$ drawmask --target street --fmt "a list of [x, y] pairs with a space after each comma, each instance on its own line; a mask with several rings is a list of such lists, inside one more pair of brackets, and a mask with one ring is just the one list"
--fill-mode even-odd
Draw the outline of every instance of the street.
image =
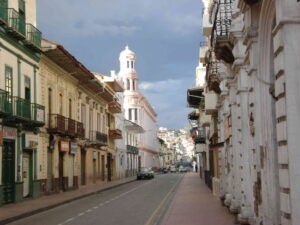
[[10, 223], [12, 225], [61, 225], [65, 224], [72, 225], [93, 225], [97, 224], [106, 225], [114, 225], [118, 224], [127, 225], [143, 225], [158, 224], [162, 218], [173, 196], [173, 195], [181, 181], [183, 176], [182, 174], [163, 174], [161, 175], [157, 175], [153, 180], [145, 180], [132, 182], [100, 193], [95, 195], [72, 202], [42, 213], [20, 220]]

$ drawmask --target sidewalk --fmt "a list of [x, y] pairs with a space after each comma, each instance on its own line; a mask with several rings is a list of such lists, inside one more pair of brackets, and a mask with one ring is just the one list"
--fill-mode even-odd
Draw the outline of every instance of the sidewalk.
[[15, 220], [29, 216], [55, 207], [87, 196], [127, 183], [134, 181], [137, 178], [134, 176], [132, 177], [126, 178], [109, 182], [94, 184], [83, 186], [76, 190], [45, 196], [35, 199], [31, 199], [16, 203], [5, 205], [0, 207], [0, 225], [6, 224]]
[[220, 200], [212, 195], [212, 193], [209, 188], [205, 185], [204, 181], [200, 179], [198, 174], [190, 172], [186, 174], [178, 188], [169, 208], [166, 213], [162, 221], [161, 225], [228, 225], [233, 225], [235, 220], [233, 215], [228, 212], [227, 208], [221, 206]]

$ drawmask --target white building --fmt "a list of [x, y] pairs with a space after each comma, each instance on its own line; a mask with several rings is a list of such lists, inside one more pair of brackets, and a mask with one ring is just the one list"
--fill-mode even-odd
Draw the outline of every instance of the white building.
[[156, 113], [148, 101], [138, 90], [138, 75], [135, 69], [135, 63], [136, 57], [135, 53], [130, 50], [128, 46], [126, 46], [125, 50], [122, 51], [119, 58], [120, 62], [120, 70], [118, 76], [123, 82], [125, 90], [124, 93], [124, 104], [125, 118], [129, 121], [138, 125], [143, 129], [143, 134], [138, 134], [140, 129], [136, 128], [134, 133], [127, 133], [126, 138], [126, 145], [134, 146], [134, 147], [138, 146], [139, 153], [138, 154], [138, 162], [135, 154], [131, 155], [131, 158], [126, 160], [128, 161], [132, 160], [134, 167], [159, 167], [159, 146], [157, 138], [157, 130], [156, 119], [157, 115]]

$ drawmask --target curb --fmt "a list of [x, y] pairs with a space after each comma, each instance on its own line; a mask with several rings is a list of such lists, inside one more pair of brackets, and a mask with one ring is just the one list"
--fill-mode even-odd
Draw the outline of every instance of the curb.
[[118, 184], [95, 191], [85, 194], [57, 203], [47, 206], [31, 211], [24, 213], [2, 220], [0, 220], [0, 225], [4, 225], [21, 219], [37, 214], [43, 212], [57, 207], [74, 201], [90, 196], [101, 193], [101, 192], [115, 188], [123, 185], [126, 184], [136, 181], [136, 179], [132, 179], [123, 183]]

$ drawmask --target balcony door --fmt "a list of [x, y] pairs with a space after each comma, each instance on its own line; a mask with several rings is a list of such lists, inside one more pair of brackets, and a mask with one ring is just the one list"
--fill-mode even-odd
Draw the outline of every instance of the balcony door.
[[25, 100], [24, 107], [24, 111], [26, 118], [29, 118], [30, 114], [30, 110], [31, 94], [31, 81], [29, 77], [28, 76], [24, 76], [24, 84], [25, 82], [24, 86], [25, 90], [24, 88], [24, 95], [26, 102]]
[[[7, 12], [8, 4], [8, 0], [0, 0], [0, 19], [4, 19], [2, 20], [7, 21], [8, 19], [7, 20], [8, 15]], [[2, 10], [3, 9], [5, 10]]]

